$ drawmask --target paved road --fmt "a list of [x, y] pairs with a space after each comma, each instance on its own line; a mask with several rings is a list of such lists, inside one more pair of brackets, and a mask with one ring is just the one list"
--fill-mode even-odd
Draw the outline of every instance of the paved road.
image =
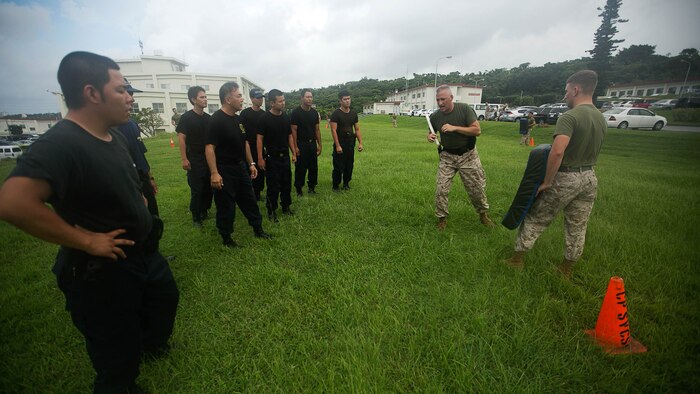
[[700, 127], [696, 126], [666, 126], [662, 129], [665, 131], [677, 131], [696, 132], [700, 132]]

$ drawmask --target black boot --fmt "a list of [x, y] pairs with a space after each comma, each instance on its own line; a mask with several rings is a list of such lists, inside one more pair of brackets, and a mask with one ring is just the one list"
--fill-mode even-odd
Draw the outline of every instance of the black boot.
[[270, 234], [266, 233], [263, 229], [262, 226], [259, 226], [254, 228], [254, 233], [255, 237], [265, 239], [270, 239], [272, 238]]

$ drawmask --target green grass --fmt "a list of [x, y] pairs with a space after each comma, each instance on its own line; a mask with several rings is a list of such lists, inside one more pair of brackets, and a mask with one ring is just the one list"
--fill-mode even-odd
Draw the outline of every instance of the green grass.
[[[242, 247], [232, 251], [221, 248], [212, 219], [200, 231], [192, 226], [187, 208], [189, 193], [176, 149], [170, 149], [167, 135], [147, 141], [148, 155], [160, 188], [158, 199], [166, 227], [161, 252], [178, 256], [171, 265], [182, 293], [170, 357], [143, 365], [139, 383], [156, 393], [313, 392], [639, 392], [697, 391], [700, 386], [699, 240], [700, 194], [700, 134], [609, 130], [598, 166], [599, 192], [589, 226], [585, 252], [571, 282], [562, 281], [553, 268], [563, 257], [563, 223], [559, 217], [538, 241], [523, 272], [515, 272], [498, 262], [511, 252], [515, 232], [481, 227], [458, 178], [450, 195], [450, 217], [446, 232], [435, 231], [434, 195], [437, 158], [434, 146], [425, 142], [425, 120], [400, 116], [398, 129], [392, 129], [389, 116], [372, 116], [361, 119], [366, 151], [357, 155], [352, 191], [338, 194], [330, 193], [330, 133], [323, 128], [324, 151], [320, 161], [318, 195], [294, 199], [295, 216], [264, 227], [275, 236], [272, 241], [257, 240], [238, 211], [234, 237]], [[0, 392], [85, 392], [94, 377], [80, 336], [71, 323], [50, 268], [57, 247], [29, 237], [0, 222]], [[508, 208], [521, 177], [529, 149], [518, 145], [517, 124], [485, 122], [478, 146], [487, 177], [487, 190], [493, 219], [499, 220]], [[650, 348], [646, 354], [609, 357], [591, 342], [582, 330], [594, 327], [609, 278], [616, 274], [625, 278], [632, 336]], [[537, 143], [550, 142], [553, 126], [533, 132]], [[0, 177], [10, 172], [13, 162], [0, 162]]]

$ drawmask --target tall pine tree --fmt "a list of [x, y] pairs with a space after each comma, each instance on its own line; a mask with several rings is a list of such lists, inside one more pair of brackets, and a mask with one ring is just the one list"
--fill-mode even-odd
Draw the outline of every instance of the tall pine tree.
[[619, 10], [622, 0], [607, 0], [603, 11], [599, 6], [598, 10], [602, 11], [599, 15], [602, 19], [602, 23], [595, 33], [594, 38], [594, 49], [587, 51], [593, 56], [589, 66], [598, 73], [599, 79], [598, 85], [594, 97], [604, 95], [609, 83], [609, 76], [610, 64], [612, 57], [612, 53], [618, 48], [618, 44], [624, 42], [624, 39], [613, 39], [618, 30], [615, 24], [628, 22], [628, 20], [619, 18]]

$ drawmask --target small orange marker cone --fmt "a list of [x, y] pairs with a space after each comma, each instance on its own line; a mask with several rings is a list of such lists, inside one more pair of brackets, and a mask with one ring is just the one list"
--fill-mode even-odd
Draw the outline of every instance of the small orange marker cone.
[[534, 139], [534, 137], [530, 137], [529, 144], [529, 146], [535, 146]]
[[616, 354], [621, 354], [642, 353], [648, 351], [645, 346], [630, 336], [630, 329], [623, 279], [619, 277], [612, 277], [609, 282], [607, 290], [598, 318], [596, 326], [594, 330], [585, 330], [585, 333], [592, 337], [607, 353]]
[[170, 139], [170, 147], [173, 148], [174, 148], [175, 145], [172, 136]]

